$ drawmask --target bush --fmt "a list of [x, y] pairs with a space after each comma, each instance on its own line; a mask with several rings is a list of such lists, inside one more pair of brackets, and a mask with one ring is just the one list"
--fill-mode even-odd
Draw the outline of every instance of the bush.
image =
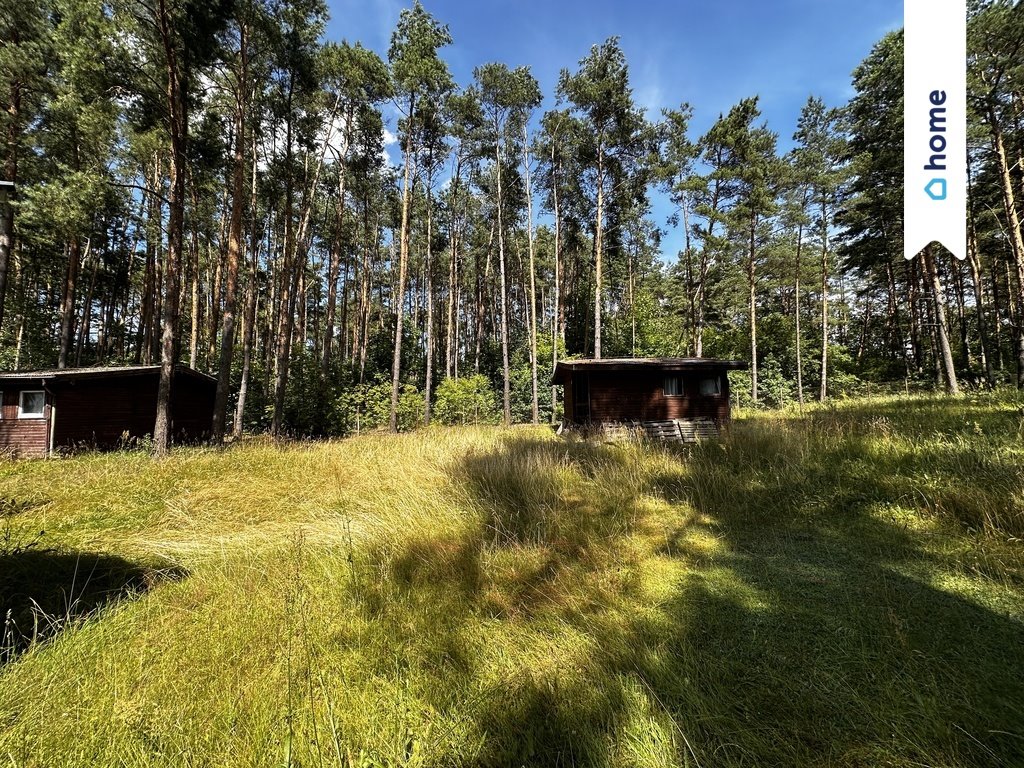
[[438, 422], [448, 425], [462, 424], [496, 423], [499, 415], [496, 396], [487, 377], [478, 374], [469, 377], [444, 379], [436, 388], [433, 416]]
[[[390, 421], [391, 383], [382, 379], [371, 383], [358, 384], [342, 394], [337, 401], [337, 408], [343, 432], [348, 433], [387, 427]], [[421, 425], [426, 401], [414, 385], [402, 384], [400, 390], [397, 410], [398, 426], [401, 431], [407, 431]]]
[[[795, 383], [785, 377], [778, 362], [771, 357], [767, 357], [759, 364], [758, 377], [759, 400], [757, 405], [763, 407], [782, 407], [796, 401]], [[730, 373], [730, 389], [735, 403], [741, 407], [754, 407], [751, 395], [751, 371], [745, 370]]]

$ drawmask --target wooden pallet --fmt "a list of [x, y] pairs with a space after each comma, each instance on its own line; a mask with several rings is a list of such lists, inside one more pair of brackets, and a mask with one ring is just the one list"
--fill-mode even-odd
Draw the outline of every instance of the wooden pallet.
[[699, 441], [718, 438], [718, 425], [711, 419], [688, 419], [606, 423], [599, 426], [605, 440], [615, 441], [645, 437], [651, 440], [679, 443], [694, 443]]
[[717, 424], [711, 419], [689, 419], [685, 420], [677, 420], [682, 438], [683, 442], [694, 442], [712, 439], [716, 439], [719, 434]]
[[642, 423], [644, 431], [649, 439], [667, 442], [683, 442], [683, 437], [677, 420], [666, 420], [664, 421], [646, 421]]

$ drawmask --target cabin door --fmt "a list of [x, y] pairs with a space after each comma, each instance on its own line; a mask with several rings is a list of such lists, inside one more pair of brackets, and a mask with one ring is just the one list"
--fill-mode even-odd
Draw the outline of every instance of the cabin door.
[[573, 423], [589, 423], [590, 417], [589, 376], [586, 374], [581, 374], [573, 377]]

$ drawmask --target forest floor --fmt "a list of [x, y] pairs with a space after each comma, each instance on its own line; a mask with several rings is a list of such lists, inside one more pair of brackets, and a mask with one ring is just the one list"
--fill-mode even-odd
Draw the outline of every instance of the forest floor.
[[225, 450], [179, 450], [162, 462], [134, 452], [0, 464], [0, 762], [12, 766], [756, 766], [1024, 766], [1024, 401], [1018, 395], [859, 400], [807, 411], [743, 416], [723, 441], [686, 448], [596, 444], [558, 438], [542, 427], [440, 429], [280, 447], [257, 440]]

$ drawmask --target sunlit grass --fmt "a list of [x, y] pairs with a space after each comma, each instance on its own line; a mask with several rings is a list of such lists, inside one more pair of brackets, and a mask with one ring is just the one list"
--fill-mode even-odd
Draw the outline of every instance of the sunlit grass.
[[158, 463], [139, 453], [0, 464], [0, 594], [10, 605], [0, 670], [0, 763], [29, 766], [770, 765], [1024, 765], [1024, 616], [1024, 460], [1021, 400], [982, 395], [964, 399], [890, 398], [740, 418], [723, 441], [679, 450], [636, 444], [602, 445], [555, 437], [548, 429], [441, 429], [281, 447], [260, 440], [223, 451], [185, 449]]

